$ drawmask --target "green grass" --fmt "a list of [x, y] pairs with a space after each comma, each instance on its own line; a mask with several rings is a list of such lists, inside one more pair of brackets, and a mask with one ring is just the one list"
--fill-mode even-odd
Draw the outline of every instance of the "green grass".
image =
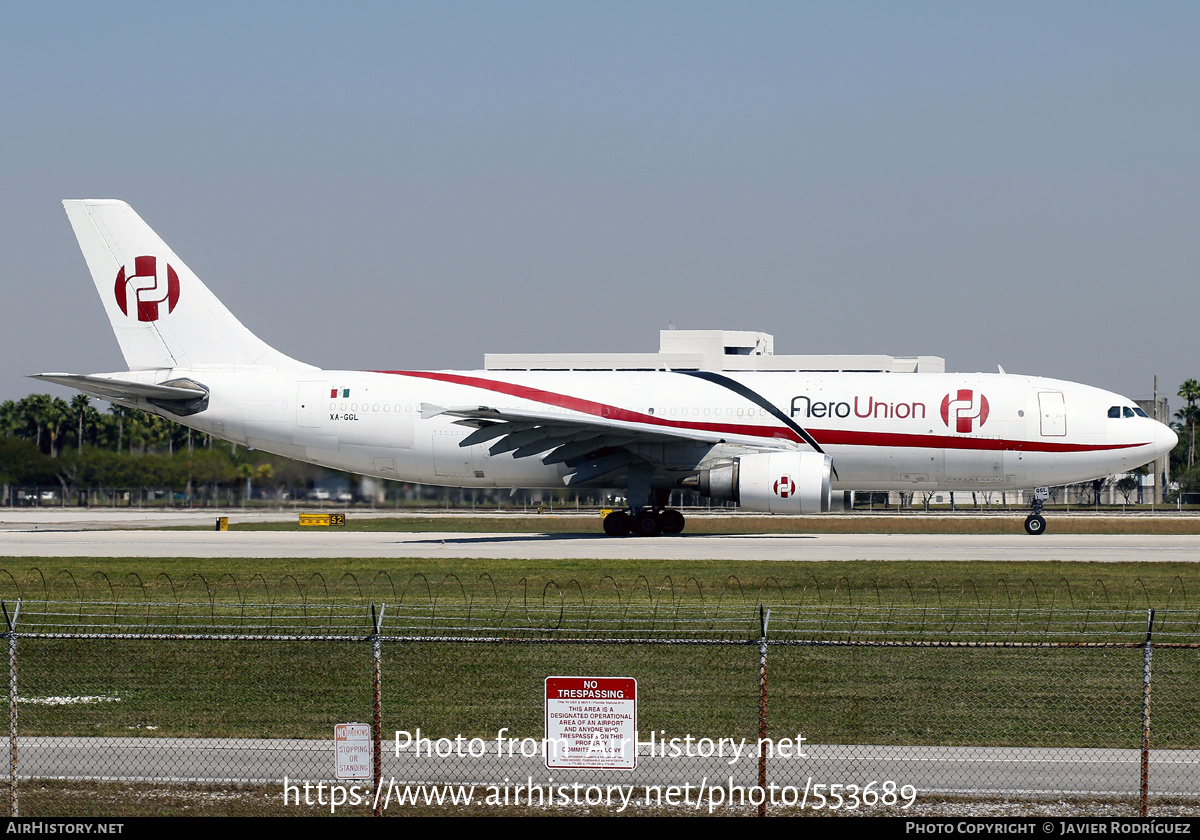
[[[768, 727], [774, 737], [804, 735], [810, 743], [1136, 748], [1141, 734], [1141, 651], [1134, 649], [1002, 649], [774, 647], [768, 653]], [[335, 722], [371, 720], [371, 645], [364, 642], [292, 642], [45, 640], [19, 640], [20, 730], [23, 736], [329, 738]], [[426, 737], [481, 737], [490, 742], [506, 726], [511, 737], [541, 737], [543, 678], [553, 674], [620, 675], [638, 679], [640, 731], [665, 731], [668, 737], [755, 738], [758, 709], [758, 651], [755, 645], [716, 646], [486, 644], [390, 642], [382, 645], [383, 732], [420, 730]], [[1156, 747], [1200, 748], [1200, 718], [1191, 699], [1200, 691], [1200, 670], [1193, 651], [1156, 651], [1154, 741]], [[104, 697], [100, 702], [48, 705], [46, 699]]]
[[[501, 727], [539, 730], [538, 685], [550, 673], [620, 673], [638, 677], [643, 686], [645, 726], [729, 735], [748, 726], [755, 709], [757, 648], [641, 645], [546, 645], [529, 642], [556, 636], [547, 628], [562, 620], [577, 629], [557, 635], [578, 638], [596, 631], [600, 616], [619, 615], [614, 635], [649, 640], [693, 631], [700, 617], [699, 635], [745, 641], [757, 636], [756, 603], [772, 606], [771, 638], [1042, 641], [1050, 638], [1139, 641], [1146, 605], [1171, 609], [1159, 640], [1195, 640], [1196, 568], [1187, 564], [986, 563], [741, 563], [736, 576], [720, 561], [490, 561], [254, 560], [11, 560], [0, 576], [10, 610], [18, 590], [23, 594], [21, 630], [157, 630], [161, 632], [329, 632], [328, 613], [313, 606], [336, 601], [351, 608], [349, 634], [361, 639], [369, 632], [369, 603], [388, 603], [388, 634], [506, 635], [518, 641], [508, 645], [387, 643], [383, 649], [387, 727], [487, 734]], [[369, 646], [364, 642], [99, 641], [21, 639], [23, 696], [120, 696], [122, 701], [62, 706], [22, 705], [22, 730], [46, 734], [239, 735], [250, 737], [324, 737], [331, 722], [369, 715]], [[784, 729], [812, 730], [835, 709], [840, 733], [825, 738], [935, 744], [965, 722], [957, 708], [981, 710], [970, 737], [1000, 744], [1018, 731], [1037, 738], [1033, 722], [1064, 744], [1092, 744], [1100, 728], [1081, 722], [1079, 732], [1057, 719], [1081, 721], [1101, 705], [1086, 691], [1078, 663], [1131, 659], [1133, 672], [1096, 676], [1095, 698], [1115, 692], [1125, 705], [1138, 699], [1138, 651], [967, 651], [774, 647], [770, 654], [775, 695], [804, 697], [803, 703], [772, 705]], [[1045, 684], [1076, 692], [1083, 706], [1035, 704], [1036, 692], [1015, 680], [1048, 656], [1058, 676]], [[1193, 652], [1180, 658], [1164, 694], [1184, 710], [1197, 689]], [[1200, 746], [1195, 716], [1179, 711], [1171, 739]], [[178, 599], [201, 603], [190, 607], [169, 606]], [[242, 604], [273, 603], [272, 608], [250, 609]]]
[[[330, 738], [334, 722], [369, 719], [371, 706], [370, 646], [352, 642], [311, 643], [45, 639], [19, 640], [21, 698], [19, 731], [26, 735], [109, 737], [149, 736], [279, 738]], [[97, 702], [48, 705], [48, 698], [83, 698], [106, 698]]]
[[11, 606], [16, 599], [65, 601], [120, 602], [129, 606], [178, 602], [419, 605], [436, 603], [527, 606], [642, 605], [752, 606], [761, 602], [779, 608], [797, 605], [873, 606], [877, 608], [1074, 606], [1078, 608], [1181, 609], [1200, 602], [1200, 565], [1181, 563], [847, 561], [838, 563], [694, 560], [488, 559], [422, 559], [70, 558], [8, 558], [0, 562], [0, 597]]

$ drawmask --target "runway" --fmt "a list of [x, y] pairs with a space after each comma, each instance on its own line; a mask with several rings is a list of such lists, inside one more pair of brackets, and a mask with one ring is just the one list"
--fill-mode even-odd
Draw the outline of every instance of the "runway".
[[90, 532], [7, 532], [0, 535], [0, 557], [317, 558], [597, 559], [765, 561], [781, 562], [874, 560], [883, 561], [983, 561], [1200, 562], [1200, 536], [1160, 536], [1046, 535], [1035, 537], [984, 535], [815, 535], [691, 536], [610, 539], [602, 536], [547, 534], [486, 534], [433, 531], [422, 533], [382, 533], [198, 532], [149, 530]]
[[[429, 532], [372, 532], [329, 530], [300, 531], [172, 531], [159, 528], [206, 524], [216, 520], [213, 511], [162, 512], [42, 509], [0, 513], [0, 557], [315, 558], [598, 559], [697, 560], [794, 562], [811, 561], [935, 561], [1200, 562], [1200, 535], [1077, 535], [1048, 533], [1034, 538], [1026, 535], [888, 534], [684, 535], [649, 538], [609, 538], [602, 534], [506, 533], [467, 533], [452, 531], [453, 516], [429, 516]], [[294, 511], [256, 513], [229, 512], [231, 522], [294, 519]], [[537, 516], [523, 520], [536, 525]]]

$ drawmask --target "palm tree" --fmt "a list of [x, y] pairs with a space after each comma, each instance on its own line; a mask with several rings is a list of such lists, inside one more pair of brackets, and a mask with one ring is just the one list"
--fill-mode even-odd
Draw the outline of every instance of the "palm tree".
[[56, 445], [60, 437], [63, 424], [71, 418], [71, 407], [64, 399], [55, 397], [50, 400], [46, 415], [47, 427], [50, 439], [50, 453], [53, 458], [58, 456]]
[[18, 402], [18, 408], [25, 419], [25, 424], [34, 426], [36, 431], [34, 444], [41, 450], [42, 431], [48, 419], [47, 415], [50, 409], [51, 400], [48, 394], [32, 394]]
[[78, 422], [77, 431], [77, 451], [82, 451], [84, 423], [90, 408], [90, 397], [84, 394], [78, 394], [70, 400], [70, 409], [76, 414]]
[[134, 412], [134, 410], [115, 404], [110, 404], [109, 411], [111, 417], [115, 418], [116, 426], [116, 434], [114, 451], [120, 452], [125, 435], [126, 420], [131, 418]]
[[22, 427], [21, 412], [19, 405], [12, 400], [6, 400], [0, 406], [0, 432], [3, 432], [3, 436], [7, 437], [11, 434], [17, 434]]
[[1182, 419], [1186, 419], [1190, 433], [1190, 438], [1188, 460], [1188, 468], [1191, 469], [1195, 461], [1195, 428], [1197, 417], [1197, 402], [1200, 398], [1200, 383], [1195, 379], [1187, 379], [1179, 388], [1178, 395], [1188, 402], [1188, 407]]

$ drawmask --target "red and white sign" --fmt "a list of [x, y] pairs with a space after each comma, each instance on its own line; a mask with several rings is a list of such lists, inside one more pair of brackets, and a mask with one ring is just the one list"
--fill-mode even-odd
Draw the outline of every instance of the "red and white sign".
[[634, 678], [553, 676], [545, 678], [546, 762], [547, 768], [635, 769], [637, 760], [637, 684]]
[[372, 779], [372, 746], [370, 725], [362, 723], [346, 723], [335, 725], [335, 759], [337, 779]]

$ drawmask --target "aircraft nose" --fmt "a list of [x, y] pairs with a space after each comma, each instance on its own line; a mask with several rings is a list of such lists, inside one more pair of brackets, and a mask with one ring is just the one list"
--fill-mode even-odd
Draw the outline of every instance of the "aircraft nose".
[[1161, 423], [1156, 423], [1155, 442], [1155, 452], [1160, 455], [1171, 451], [1178, 444], [1178, 436], [1175, 431], [1166, 425]]

